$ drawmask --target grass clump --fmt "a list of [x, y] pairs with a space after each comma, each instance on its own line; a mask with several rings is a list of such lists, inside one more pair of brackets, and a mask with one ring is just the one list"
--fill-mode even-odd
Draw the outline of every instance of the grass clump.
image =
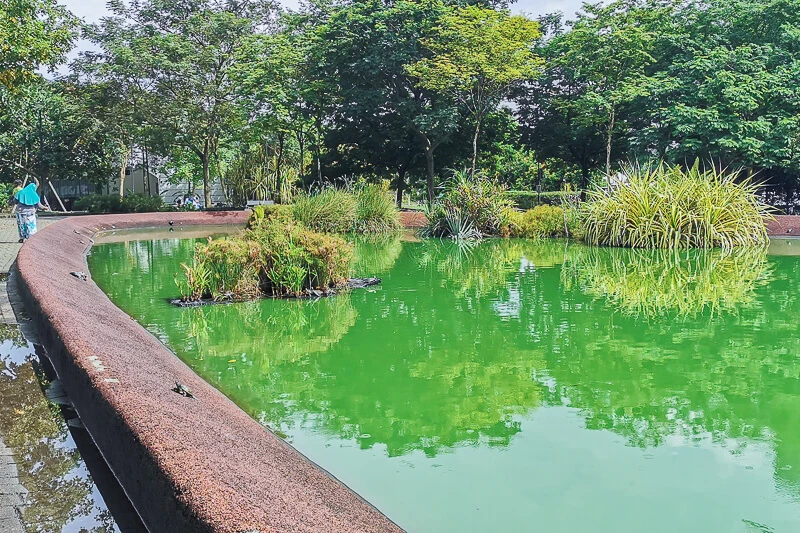
[[587, 243], [591, 244], [637, 248], [721, 248], [728, 249], [738, 246], [766, 245], [768, 241], [765, 220], [770, 216], [769, 207], [759, 201], [755, 194], [757, 187], [748, 180], [738, 181], [737, 173], [725, 173], [714, 170], [701, 171], [697, 162], [689, 171], [665, 165], [627, 169], [622, 184], [609, 190], [596, 190], [589, 193], [589, 201], [584, 204], [583, 212]]
[[397, 231], [401, 228], [399, 211], [387, 188], [374, 184], [367, 184], [356, 192], [357, 205], [356, 210], [355, 231], [362, 233], [383, 233]]
[[295, 220], [316, 231], [343, 234], [357, 232], [363, 234], [376, 234], [397, 231], [401, 228], [399, 212], [387, 189], [381, 185], [367, 184], [362, 187], [350, 190], [344, 189], [327, 188], [312, 194], [305, 194], [297, 196], [292, 204], [255, 206], [250, 216], [249, 227], [257, 227], [265, 220], [279, 219], [285, 222]]
[[426, 213], [429, 223], [424, 233], [428, 236], [439, 237], [450, 237], [458, 239], [466, 239], [500, 235], [512, 211], [513, 203], [506, 195], [506, 187], [488, 178], [485, 174], [478, 172], [473, 175], [467, 171], [457, 171], [438, 200]]
[[332, 233], [349, 233], [355, 228], [357, 218], [358, 202], [356, 196], [348, 191], [332, 188], [327, 188], [313, 194], [299, 195], [291, 205], [294, 218], [313, 230]]
[[248, 219], [248, 228], [256, 228], [266, 221], [280, 221], [284, 223], [288, 223], [294, 220], [294, 216], [292, 207], [288, 205], [276, 204], [271, 204], [267, 205], [258, 205], [253, 208]]
[[340, 237], [316, 232], [293, 220], [287, 221], [276, 216], [272, 218], [262, 218], [260, 223], [235, 238], [214, 240], [197, 246], [192, 265], [182, 265], [185, 277], [177, 282], [185, 300], [197, 300], [205, 298], [236, 300], [252, 299], [260, 296], [291, 297], [301, 296], [311, 291], [326, 292], [345, 285], [354, 248]]

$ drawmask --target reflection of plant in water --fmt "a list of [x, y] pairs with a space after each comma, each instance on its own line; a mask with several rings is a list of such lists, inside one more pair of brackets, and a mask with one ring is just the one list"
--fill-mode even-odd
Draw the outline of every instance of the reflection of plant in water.
[[34, 367], [30, 361], [20, 364], [0, 360], [0, 430], [6, 445], [15, 450], [20, 481], [29, 492], [22, 518], [29, 533], [52, 533], [61, 532], [64, 525], [75, 519], [92, 514], [91, 481], [73, 472], [81, 461], [77, 449], [66, 446], [67, 432], [66, 426], [56, 407], [48, 403], [42, 394]]
[[10, 341], [14, 347], [21, 347], [27, 345], [19, 327], [11, 324], [0, 324], [0, 342]]
[[[215, 357], [226, 361], [232, 356], [246, 354], [251, 364], [260, 367], [265, 371], [278, 362], [294, 361], [310, 354], [324, 351], [340, 340], [356, 321], [357, 313], [348, 294], [314, 300], [258, 301], [237, 304], [199, 307], [185, 310], [181, 317], [182, 328], [190, 333], [184, 347], [197, 350], [205, 357]], [[272, 313], [276, 305], [280, 307], [280, 313]]]
[[[518, 242], [505, 240], [480, 241], [427, 239], [423, 241], [417, 256], [417, 261], [420, 268], [427, 270], [433, 270], [443, 275], [447, 283], [452, 285], [459, 297], [470, 294], [477, 298], [496, 292], [505, 287], [509, 273], [515, 271], [519, 263]], [[480, 254], [473, 251], [480, 245]]]
[[401, 253], [403, 245], [400, 233], [392, 232], [360, 236], [352, 239], [354, 246], [354, 254], [351, 269], [355, 277], [363, 277], [374, 276], [388, 272], [394, 265]]
[[709, 251], [694, 250], [681, 252], [670, 250], [618, 250], [599, 248], [575, 247], [563, 271], [562, 282], [567, 288], [575, 281], [589, 294], [608, 299], [610, 303], [628, 315], [652, 317], [668, 314], [692, 316], [708, 311], [713, 315], [722, 312], [734, 312], [742, 307], [754, 303], [754, 290], [768, 282], [769, 272], [765, 250], [758, 248], [739, 248], [728, 251], [717, 250]]

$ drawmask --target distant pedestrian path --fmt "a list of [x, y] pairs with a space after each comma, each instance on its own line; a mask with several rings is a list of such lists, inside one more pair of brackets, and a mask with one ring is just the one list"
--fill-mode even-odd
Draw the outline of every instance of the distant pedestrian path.
[[[16, 218], [12, 215], [3, 213], [0, 217], [0, 274], [7, 274], [16, 257], [21, 245], [18, 241], [19, 237], [17, 230]], [[56, 221], [61, 219], [62, 217], [45, 216], [45, 217], [40, 216], [38, 220], [39, 230]]]

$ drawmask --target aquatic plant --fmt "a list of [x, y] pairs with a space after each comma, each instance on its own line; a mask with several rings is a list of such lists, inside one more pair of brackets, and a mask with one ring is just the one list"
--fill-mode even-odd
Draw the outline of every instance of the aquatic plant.
[[768, 241], [765, 221], [770, 215], [769, 207], [759, 201], [756, 196], [757, 186], [748, 180], [739, 180], [738, 173], [719, 171], [714, 168], [702, 171], [697, 163], [689, 169], [662, 164], [657, 166], [631, 166], [623, 172], [623, 177], [615, 187], [591, 191], [583, 209], [586, 239], [589, 244], [641, 248], [732, 248], [736, 246], [765, 245]]
[[213, 240], [197, 245], [191, 265], [182, 264], [183, 278], [176, 280], [184, 299], [195, 300], [204, 298], [240, 300], [254, 298], [262, 295], [279, 296], [299, 296], [309, 289], [326, 291], [341, 286], [347, 281], [352, 253], [352, 246], [338, 236], [324, 234], [313, 231], [296, 221], [277, 218], [265, 219], [239, 237]]
[[360, 187], [349, 189], [326, 188], [315, 193], [298, 195], [290, 206], [293, 217], [315, 231], [335, 233], [378, 233], [395, 231], [400, 228], [399, 212], [386, 188], [375, 184], [367, 184]]

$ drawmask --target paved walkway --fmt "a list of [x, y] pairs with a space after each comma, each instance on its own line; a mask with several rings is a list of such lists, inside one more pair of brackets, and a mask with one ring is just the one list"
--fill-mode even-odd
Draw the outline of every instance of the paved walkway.
[[[19, 239], [15, 217], [7, 214], [0, 214], [0, 273], [4, 274], [9, 272], [10, 268], [14, 261], [21, 246]], [[38, 224], [40, 229], [56, 221], [61, 219], [61, 217], [48, 216], [38, 218]]]
[[[19, 482], [17, 466], [14, 459], [13, 451], [4, 444], [0, 434], [0, 533], [25, 533], [19, 515], [19, 508], [23, 505], [27, 491]], [[21, 246], [18, 242], [18, 235], [16, 225], [16, 219], [10, 216], [0, 215], [0, 274], [3, 278], [0, 282], [0, 324], [16, 325], [17, 320], [9, 299], [9, 288], [6, 278]], [[46, 226], [58, 219], [52, 218], [39, 218], [40, 227]], [[16, 296], [12, 287], [12, 299]]]

